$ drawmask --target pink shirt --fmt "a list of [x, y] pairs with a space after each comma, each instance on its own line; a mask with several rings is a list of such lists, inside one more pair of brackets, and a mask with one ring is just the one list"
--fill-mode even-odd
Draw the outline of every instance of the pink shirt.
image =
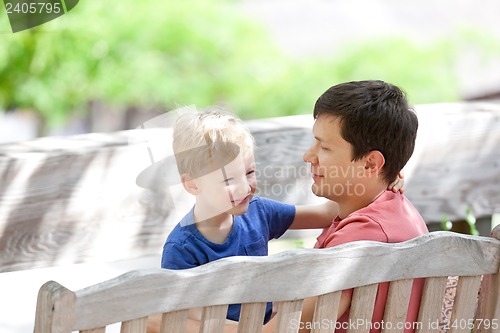
[[[327, 228], [318, 236], [315, 248], [325, 248], [360, 240], [370, 240], [391, 243], [403, 242], [429, 232], [427, 226], [418, 212], [408, 199], [398, 192], [386, 191], [368, 206], [354, 212], [343, 219], [335, 218], [331, 226]], [[406, 322], [416, 322], [424, 280], [415, 278], [410, 301]], [[389, 283], [380, 283], [377, 294], [372, 322], [382, 322]], [[348, 321], [348, 310], [338, 321]], [[369, 332], [380, 332], [380, 329], [373, 329]], [[405, 333], [415, 331], [412, 329], [405, 329]], [[352, 289], [344, 292], [352, 293]], [[344, 332], [342, 329], [335, 332]], [[381, 325], [373, 325], [374, 328]]]

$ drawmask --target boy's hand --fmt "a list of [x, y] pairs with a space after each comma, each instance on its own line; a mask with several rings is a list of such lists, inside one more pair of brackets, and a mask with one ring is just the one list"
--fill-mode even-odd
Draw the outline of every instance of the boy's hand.
[[404, 193], [405, 187], [404, 177], [404, 173], [402, 169], [398, 174], [395, 181], [391, 183], [388, 187], [388, 189], [393, 191], [395, 193], [399, 191], [399, 192]]

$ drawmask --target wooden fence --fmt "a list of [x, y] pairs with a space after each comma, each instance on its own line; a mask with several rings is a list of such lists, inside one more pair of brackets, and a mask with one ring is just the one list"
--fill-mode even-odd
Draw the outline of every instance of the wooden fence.
[[[192, 203], [192, 199], [176, 186], [170, 188], [170, 196], [152, 193], [136, 186], [136, 176], [151, 163], [151, 151], [167, 153], [168, 129], [136, 129], [111, 133], [96, 133], [66, 137], [51, 137], [0, 146], [0, 272], [84, 262], [100, 262], [134, 258], [160, 253], [167, 234]], [[417, 107], [420, 124], [415, 153], [405, 169], [407, 182], [407, 196], [421, 213], [431, 230], [437, 230], [444, 214], [452, 220], [462, 220], [468, 207], [480, 220], [489, 221], [493, 213], [500, 211], [500, 106], [491, 104], [464, 103], [423, 105]], [[257, 141], [256, 157], [259, 194], [268, 197], [295, 204], [308, 203], [319, 201], [310, 191], [311, 180], [308, 166], [302, 160], [303, 153], [312, 143], [311, 129], [313, 122], [312, 115], [297, 116], [247, 121]], [[488, 234], [491, 224], [479, 225], [484, 234]]]

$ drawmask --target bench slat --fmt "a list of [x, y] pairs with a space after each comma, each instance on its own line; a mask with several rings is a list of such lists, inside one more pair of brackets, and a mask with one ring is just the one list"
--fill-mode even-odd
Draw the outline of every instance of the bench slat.
[[447, 277], [430, 277], [425, 280], [424, 287], [419, 312], [418, 323], [422, 323], [416, 329], [416, 333], [437, 333], [439, 324], [440, 316], [443, 305], [443, 301], [448, 279]]
[[454, 302], [452, 314], [450, 320], [450, 333], [469, 333], [473, 327], [474, 312], [476, 308], [479, 289], [481, 281], [481, 276], [462, 276], [464, 277], [459, 277]]
[[[153, 269], [130, 272], [101, 284], [77, 291], [76, 312], [82, 312], [99, 304], [106, 304], [108, 311], [99, 311], [76, 319], [74, 330], [103, 326], [107, 323], [128, 320], [141, 313], [146, 316], [152, 313], [175, 311], [188, 308], [221, 304], [279, 301], [315, 296], [363, 285], [408, 278], [409, 271], [417, 277], [458, 275], [489, 274], [497, 272], [499, 263], [495, 253], [500, 245], [500, 241], [486, 237], [477, 238], [445, 232], [435, 232], [404, 243], [390, 244], [364, 241], [347, 244], [328, 249], [299, 249], [266, 257], [234, 257], [226, 258], [193, 269], [176, 271]], [[294, 277], [294, 281], [309, 281], [305, 283], [290, 282], [283, 284], [283, 273]], [[199, 295], [194, 299], [185, 297], [187, 292]], [[297, 270], [296, 267], [308, 267], [308, 270]], [[432, 261], [420, 260], [432, 256]], [[387, 270], [387, 266], [400, 268]], [[246, 286], [245, 290], [240, 289], [242, 284]], [[156, 303], [152, 299], [162, 299]], [[310, 275], [314, 270], [318, 274]], [[240, 281], [237, 286], [233, 281]]]
[[97, 328], [93, 329], [80, 331], [80, 333], [105, 333], [106, 329], [106, 327], [100, 327], [102, 328]]
[[[413, 284], [413, 279], [397, 280], [390, 283], [388, 293], [386, 306], [386, 310], [384, 313], [384, 323], [405, 323]], [[385, 333], [395, 333], [404, 331], [404, 326], [392, 325], [390, 326], [385, 326], [382, 332]]]
[[190, 310], [183, 310], [177, 311], [162, 314], [161, 320], [161, 324], [160, 333], [181, 333], [185, 332], [189, 311]]
[[227, 313], [228, 305], [218, 305], [214, 306], [204, 307], [202, 315], [200, 333], [217, 333], [223, 331]]
[[368, 333], [370, 330], [369, 324], [371, 321], [375, 303], [375, 299], [377, 294], [378, 284], [372, 284], [370, 285], [362, 286], [354, 289], [352, 297], [349, 318], [354, 318], [351, 320], [361, 320], [363, 324], [359, 327], [353, 328], [349, 325], [349, 328], [347, 329], [347, 333]]
[[238, 333], [260, 333], [262, 329], [262, 324], [264, 320], [266, 309], [266, 302], [262, 303], [248, 303], [242, 304], [238, 328]]
[[121, 329], [120, 333], [146, 333], [147, 325], [147, 317], [143, 317], [136, 319], [122, 322]]
[[[436, 312], [441, 310], [444, 296], [443, 287], [448, 276], [459, 276], [454, 309], [450, 324], [453, 329], [456, 320], [466, 319], [455, 331], [468, 331], [478, 299], [478, 291], [483, 274], [495, 274], [490, 280], [487, 276], [484, 292], [490, 293], [479, 307], [480, 315], [490, 315], [486, 319], [498, 318], [500, 307], [498, 298], [500, 247], [500, 239], [469, 236], [445, 232], [436, 232], [406, 242], [390, 244], [366, 241], [356, 242], [326, 249], [300, 249], [262, 257], [228, 257], [195, 268], [182, 270], [149, 269], [132, 271], [120, 276], [74, 292], [67, 289], [55, 282], [48, 282], [40, 288], [34, 333], [65, 332], [94, 329], [123, 321], [122, 333], [131, 332], [134, 328], [138, 333], [145, 332], [147, 317], [155, 314], [203, 307], [201, 333], [220, 332], [226, 321], [227, 304], [279, 302], [277, 315], [275, 319], [276, 332], [298, 332], [304, 298], [319, 297], [316, 322], [321, 322], [323, 314], [332, 310], [328, 317], [335, 317], [335, 306], [329, 300], [336, 292], [338, 298], [342, 290], [354, 288], [350, 313], [356, 327], [347, 326], [350, 332], [369, 332], [375, 300], [379, 283], [390, 281], [392, 285], [387, 312], [397, 312], [386, 318], [403, 318], [403, 313], [398, 306], [405, 307], [411, 279], [424, 277], [429, 280], [425, 287], [421, 318], [435, 318]], [[421, 331], [429, 330], [432, 326], [422, 324]], [[493, 309], [486, 311], [484, 307], [490, 305]], [[440, 306], [428, 305], [431, 301]], [[421, 260], [430, 256], [433, 260]]]
[[291, 325], [291, 323], [299, 323], [301, 318], [301, 312], [303, 301], [301, 298], [300, 300], [286, 301], [280, 302], [279, 306], [276, 320], [275, 333], [297, 333], [300, 325]]
[[[484, 275], [480, 291], [479, 301], [476, 319], [474, 333], [486, 333], [492, 332], [492, 327], [493, 323], [486, 318], [500, 318], [500, 293], [499, 289], [500, 283], [500, 274]], [[498, 326], [496, 332], [500, 332], [500, 323], [497, 322]]]
[[316, 302], [315, 307], [313, 321], [315, 323], [322, 323], [326, 321], [329, 325], [320, 325], [320, 327], [313, 327], [310, 333], [333, 333], [335, 328], [336, 320], [337, 322], [338, 312], [342, 291], [339, 291], [319, 296]]

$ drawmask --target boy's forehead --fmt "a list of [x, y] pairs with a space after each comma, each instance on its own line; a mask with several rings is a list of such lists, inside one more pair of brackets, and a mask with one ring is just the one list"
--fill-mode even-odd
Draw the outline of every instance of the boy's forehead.
[[194, 177], [199, 177], [210, 173], [221, 168], [225, 167], [237, 158], [241, 153], [240, 146], [234, 143], [228, 142], [214, 142], [210, 145], [205, 145], [175, 153], [175, 156], [178, 163], [187, 163], [196, 166], [192, 172]]
[[220, 182], [228, 178], [238, 177], [242, 175], [246, 174], [247, 168], [252, 167], [254, 164], [253, 156], [251, 157], [243, 155], [241, 152], [236, 158], [226, 164], [216, 168], [210, 168], [210, 171], [195, 177], [198, 179], [204, 178], [203, 179]]

